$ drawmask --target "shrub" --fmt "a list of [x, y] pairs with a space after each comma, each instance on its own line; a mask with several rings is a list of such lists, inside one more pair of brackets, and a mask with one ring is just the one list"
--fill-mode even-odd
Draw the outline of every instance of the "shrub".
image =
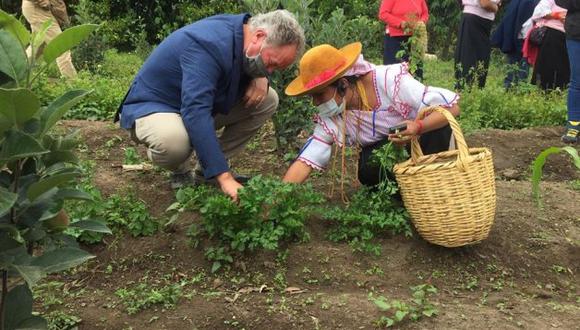
[[206, 252], [206, 257], [213, 261], [212, 271], [218, 270], [224, 262], [232, 262], [231, 253], [235, 251], [240, 252], [253, 251], [261, 249], [272, 250], [277, 249], [281, 241], [292, 239], [303, 240], [309, 239], [304, 226], [305, 221], [313, 214], [315, 205], [319, 204], [324, 200], [321, 196], [313, 191], [311, 185], [301, 185], [282, 183], [279, 179], [256, 176], [249, 181], [239, 192], [239, 203], [237, 204], [220, 192], [206, 187], [190, 188], [179, 191], [176, 197], [178, 201], [167, 210], [174, 212], [182, 212], [188, 210], [198, 210], [202, 216], [203, 220], [201, 230], [194, 224], [189, 234], [196, 241], [203, 231], [219, 242], [217, 247], [209, 248]]

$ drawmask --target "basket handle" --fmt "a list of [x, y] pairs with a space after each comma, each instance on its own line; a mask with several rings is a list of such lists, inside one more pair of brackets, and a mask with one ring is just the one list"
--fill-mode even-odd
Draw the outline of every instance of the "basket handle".
[[[458, 157], [457, 166], [463, 171], [467, 169], [467, 164], [469, 153], [462, 131], [458, 123], [452, 114], [446, 109], [439, 106], [432, 106], [420, 110], [417, 119], [420, 120], [424, 119], [427, 115], [434, 111], [443, 115], [448, 121], [453, 133], [458, 151]], [[422, 151], [417, 136], [411, 140], [411, 156], [412, 162], [416, 164], [418, 163], [418, 159], [424, 155]]]

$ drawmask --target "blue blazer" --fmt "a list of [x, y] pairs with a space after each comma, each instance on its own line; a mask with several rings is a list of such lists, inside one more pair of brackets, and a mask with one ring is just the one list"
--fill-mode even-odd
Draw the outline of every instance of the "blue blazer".
[[154, 113], [165, 112], [180, 113], [191, 143], [204, 170], [205, 177], [210, 178], [229, 170], [229, 166], [221, 149], [215, 131], [213, 117], [217, 114], [227, 114], [230, 110], [241, 98], [250, 79], [243, 72], [243, 25], [250, 16], [246, 14], [238, 15], [218, 15], [201, 20], [175, 31], [159, 44], [145, 62], [136, 76], [120, 108], [121, 128], [132, 129], [136, 119]]

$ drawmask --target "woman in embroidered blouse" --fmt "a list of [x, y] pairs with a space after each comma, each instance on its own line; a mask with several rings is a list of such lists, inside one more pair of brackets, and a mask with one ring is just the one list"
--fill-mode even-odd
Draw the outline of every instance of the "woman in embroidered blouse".
[[[403, 49], [404, 44], [409, 40], [418, 22], [427, 23], [429, 17], [428, 8], [425, 0], [382, 0], [379, 11], [379, 19], [386, 24], [384, 39], [384, 48], [383, 65], [400, 63], [402, 60], [408, 62], [410, 57], [406, 53], [401, 59], [396, 56], [399, 51]], [[416, 76], [419, 80], [423, 80], [423, 66], [421, 62], [417, 64]]]
[[[421, 135], [420, 143], [425, 154], [434, 153], [449, 149], [451, 130], [444, 117], [437, 113], [432, 113], [423, 120], [415, 120], [419, 110], [432, 105], [439, 105], [447, 108], [455, 116], [459, 115], [458, 95], [446, 89], [425, 86], [410, 75], [406, 64], [378, 65], [365, 61], [361, 53], [362, 47], [360, 43], [353, 43], [339, 50], [329, 45], [321, 45], [313, 48], [304, 54], [300, 62], [300, 75], [288, 85], [285, 92], [288, 96], [310, 95], [319, 112], [315, 117], [316, 124], [313, 135], [309, 138], [296, 160], [290, 167], [284, 177], [283, 181], [299, 183], [307, 179], [312, 169], [324, 170], [331, 159], [331, 145], [336, 142], [340, 147], [345, 145], [362, 147], [359, 159], [359, 181], [366, 185], [375, 185], [379, 183], [380, 169], [367, 163], [372, 151], [390, 140], [398, 144], [407, 144], [413, 136]], [[407, 129], [396, 135], [388, 133], [388, 129], [400, 123], [406, 123]]]

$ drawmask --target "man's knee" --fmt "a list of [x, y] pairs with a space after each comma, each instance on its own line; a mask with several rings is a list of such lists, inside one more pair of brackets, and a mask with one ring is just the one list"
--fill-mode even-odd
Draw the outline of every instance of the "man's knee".
[[173, 116], [165, 114], [161, 117], [149, 118], [146, 117], [142, 120], [137, 120], [133, 134], [134, 140], [147, 146], [149, 159], [155, 164], [162, 167], [170, 169], [177, 167], [188, 159], [192, 152], [192, 150], [187, 132], [180, 122], [174, 120]]
[[179, 134], [176, 132], [165, 132], [164, 134], [160, 134], [154, 144], [148, 145], [148, 154], [153, 162], [161, 166], [169, 168], [177, 167], [184, 162], [190, 157], [192, 150], [190, 144], [189, 138], [187, 135]]

